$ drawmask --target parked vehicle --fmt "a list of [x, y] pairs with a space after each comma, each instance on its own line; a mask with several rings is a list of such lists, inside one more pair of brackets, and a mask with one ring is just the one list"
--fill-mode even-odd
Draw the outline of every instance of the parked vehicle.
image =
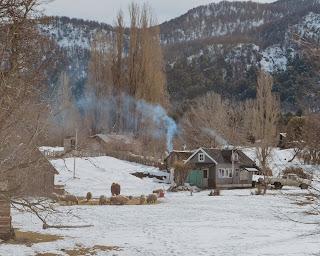
[[283, 186], [290, 186], [299, 187], [302, 189], [307, 189], [311, 184], [311, 180], [305, 179], [299, 177], [295, 174], [287, 174], [280, 178], [274, 177], [265, 177], [265, 182], [272, 185], [277, 189], [282, 189]]

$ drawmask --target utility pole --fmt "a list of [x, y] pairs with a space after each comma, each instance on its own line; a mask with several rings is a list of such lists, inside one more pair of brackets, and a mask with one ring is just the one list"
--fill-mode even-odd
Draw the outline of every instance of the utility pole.
[[74, 180], [76, 177], [76, 157], [75, 155], [77, 152], [78, 136], [78, 131], [76, 128], [75, 133], [75, 150], [74, 159], [73, 178]]

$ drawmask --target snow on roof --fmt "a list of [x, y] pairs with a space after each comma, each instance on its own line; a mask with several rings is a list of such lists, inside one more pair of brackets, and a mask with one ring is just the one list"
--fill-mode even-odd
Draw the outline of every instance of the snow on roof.
[[258, 172], [260, 171], [256, 168], [245, 168], [245, 170], [247, 170], [249, 172]]
[[99, 138], [106, 143], [109, 143], [113, 141], [120, 141], [126, 144], [129, 144], [133, 142], [133, 139], [131, 135], [125, 134], [127, 135], [111, 134], [97, 134], [92, 137], [97, 137]]
[[43, 147], [39, 147], [39, 150], [42, 152], [46, 152], [44, 151], [51, 152], [64, 152], [64, 147], [55, 147], [45, 146], [41, 146]]

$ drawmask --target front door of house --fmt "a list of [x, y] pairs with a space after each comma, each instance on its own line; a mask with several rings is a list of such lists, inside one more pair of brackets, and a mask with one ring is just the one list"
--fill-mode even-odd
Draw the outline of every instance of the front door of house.
[[216, 186], [216, 178], [215, 167], [210, 167], [209, 170], [208, 186], [209, 189], [214, 189]]
[[209, 173], [209, 169], [204, 169], [202, 170], [203, 174], [203, 188], [208, 188]]
[[203, 171], [201, 170], [192, 170], [189, 174], [187, 180], [187, 182], [191, 185], [197, 186], [199, 188], [203, 188]]

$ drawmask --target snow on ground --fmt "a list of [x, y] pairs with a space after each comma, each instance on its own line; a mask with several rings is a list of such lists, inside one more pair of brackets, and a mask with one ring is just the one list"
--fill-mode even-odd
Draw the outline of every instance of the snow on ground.
[[[276, 71], [285, 71], [287, 68], [288, 59], [287, 58], [287, 51], [279, 46], [272, 46], [265, 49], [262, 53], [262, 60], [260, 61], [261, 67], [264, 71], [271, 73], [272, 73]], [[294, 56], [294, 53], [292, 48], [291, 51], [291, 55]]]
[[275, 191], [265, 196], [252, 196], [250, 190], [236, 190], [232, 191], [222, 191], [222, 197], [208, 197], [208, 190], [191, 196], [187, 192], [175, 193], [168, 193], [163, 202], [157, 205], [147, 206], [81, 206], [58, 208], [66, 211], [71, 209], [72, 213], [76, 213], [77, 218], [69, 214], [58, 220], [64, 223], [73, 224], [93, 224], [93, 227], [84, 229], [56, 230], [41, 230], [41, 223], [33, 216], [23, 213], [14, 213], [14, 226], [24, 230], [65, 236], [65, 240], [60, 240], [52, 243], [38, 244], [28, 247], [20, 245], [0, 245], [0, 255], [12, 256], [33, 255], [40, 252], [55, 253], [59, 255], [64, 255], [61, 250], [72, 248], [77, 244], [91, 247], [95, 245], [110, 245], [122, 247], [122, 251], [116, 252], [102, 253], [98, 255], [141, 256], [183, 255], [187, 256], [202, 255], [228, 256], [235, 255], [286, 255], [290, 256], [307, 255], [320, 255], [320, 238], [319, 225], [310, 225], [299, 223], [290, 220], [285, 216], [301, 221], [312, 221], [319, 216], [307, 216], [302, 212], [306, 209], [293, 203], [293, 195], [297, 195], [302, 190], [284, 190], [285, 195], [280, 195], [281, 192]]
[[[93, 227], [80, 229], [55, 229], [41, 230], [42, 225], [36, 217], [27, 213], [13, 212], [13, 223], [15, 227], [25, 231], [30, 231], [63, 236], [64, 239], [49, 243], [35, 244], [30, 246], [22, 245], [10, 245], [0, 244], [0, 256], [32, 256], [38, 253], [55, 253], [59, 255], [67, 255], [60, 249], [72, 249], [78, 245], [89, 247], [96, 245], [115, 246], [121, 247], [122, 251], [102, 252], [96, 255], [143, 256], [175, 256], [213, 255], [217, 256], [240, 255], [246, 256], [263, 255], [286, 255], [291, 256], [320, 254], [320, 234], [319, 225], [298, 223], [292, 220], [307, 222], [318, 220], [320, 216], [306, 215], [304, 211], [311, 210], [311, 205], [299, 206], [293, 203], [296, 198], [302, 199], [307, 192], [298, 188], [287, 188], [280, 191], [268, 191], [267, 196], [258, 196], [252, 195], [253, 190], [238, 190], [222, 191], [220, 197], [208, 197], [209, 191], [194, 193], [192, 197], [189, 192], [173, 193], [167, 193], [165, 198], [158, 205], [130, 206], [81, 206], [57, 207], [64, 214], [50, 217], [49, 223], [55, 225], [93, 225]], [[129, 174], [134, 171], [159, 171], [156, 169], [107, 157], [76, 159], [78, 179], [72, 180], [73, 159], [64, 160], [56, 160], [52, 162], [60, 172], [57, 181], [61, 184], [66, 184], [67, 191], [83, 196], [87, 191], [91, 191], [94, 195], [106, 194], [110, 193], [110, 186], [113, 181], [121, 183], [124, 194], [138, 195], [148, 193], [155, 188], [159, 188], [159, 184], [148, 178], [141, 180]]]
[[136, 177], [130, 174], [132, 173], [139, 172], [149, 173], [155, 175], [165, 176], [169, 174], [160, 171], [156, 168], [119, 160], [111, 157], [104, 156], [102, 157], [80, 158], [76, 158], [76, 179], [73, 179], [74, 158], [52, 160], [51, 162], [60, 174], [56, 176], [55, 184], [60, 185], [65, 185], [65, 189], [70, 193], [79, 196], [85, 196], [87, 192], [92, 192], [94, 197], [98, 197], [101, 195], [110, 195], [110, 188], [113, 182], [118, 182], [121, 186], [121, 194], [128, 195], [139, 196], [143, 194], [149, 194], [156, 189], [163, 188], [164, 184], [159, 184], [148, 178], [142, 179]]
[[49, 152], [64, 152], [64, 147], [53, 147], [43, 146], [38, 149], [42, 152], [46, 152], [44, 151]]
[[[268, 160], [269, 162], [269, 166], [272, 170], [274, 176], [280, 176], [282, 175], [282, 171], [289, 167], [298, 167], [302, 168], [310, 173], [316, 174], [320, 174], [320, 166], [312, 165], [308, 165], [304, 164], [302, 160], [297, 157], [291, 162], [289, 162], [293, 157], [295, 153], [293, 149], [287, 149], [273, 148], [270, 156]], [[242, 149], [241, 149], [245, 154], [259, 165], [259, 161], [257, 160], [256, 153], [256, 149], [254, 148], [244, 148]]]

